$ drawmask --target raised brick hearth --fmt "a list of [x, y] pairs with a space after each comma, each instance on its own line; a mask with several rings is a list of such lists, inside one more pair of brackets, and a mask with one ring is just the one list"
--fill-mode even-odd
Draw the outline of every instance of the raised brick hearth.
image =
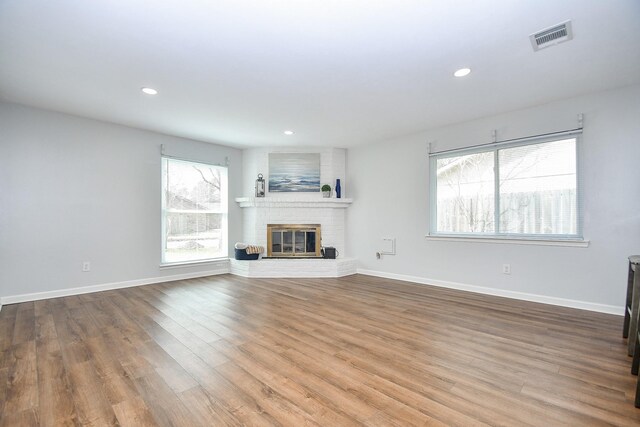
[[245, 277], [264, 278], [287, 277], [304, 277], [308, 278], [317, 277], [340, 277], [356, 273], [357, 266], [357, 262], [355, 258], [346, 258], [342, 257], [334, 260], [328, 259], [263, 259], [255, 261], [240, 261], [233, 259], [230, 260], [230, 273]]

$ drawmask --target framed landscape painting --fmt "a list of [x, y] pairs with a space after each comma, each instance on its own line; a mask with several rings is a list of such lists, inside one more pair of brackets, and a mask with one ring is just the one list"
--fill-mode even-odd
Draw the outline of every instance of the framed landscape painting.
[[320, 192], [320, 153], [269, 153], [269, 192]]

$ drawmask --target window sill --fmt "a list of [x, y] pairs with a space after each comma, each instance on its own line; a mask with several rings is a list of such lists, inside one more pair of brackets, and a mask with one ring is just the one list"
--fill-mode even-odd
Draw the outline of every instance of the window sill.
[[226, 263], [230, 260], [227, 256], [222, 258], [208, 259], [203, 260], [191, 261], [180, 262], [168, 263], [162, 263], [159, 265], [160, 269], [166, 269], [186, 267], [204, 265], [208, 265]]
[[588, 240], [541, 239], [535, 238], [527, 238], [495, 237], [478, 237], [466, 236], [444, 235], [426, 235], [425, 240], [438, 241], [465, 242], [482, 243], [507, 244], [526, 245], [556, 246], [565, 247], [576, 247], [585, 248], [589, 246], [590, 241]]

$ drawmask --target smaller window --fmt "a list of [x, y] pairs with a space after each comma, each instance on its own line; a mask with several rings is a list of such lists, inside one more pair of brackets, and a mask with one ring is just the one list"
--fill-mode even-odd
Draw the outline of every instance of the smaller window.
[[180, 263], [227, 257], [227, 168], [208, 164], [163, 158], [162, 196], [162, 212], [163, 234], [162, 263]]
[[577, 158], [577, 137], [560, 139], [500, 144], [467, 150], [431, 155], [431, 182], [432, 202], [431, 235], [459, 235], [572, 239], [581, 238], [581, 220]]

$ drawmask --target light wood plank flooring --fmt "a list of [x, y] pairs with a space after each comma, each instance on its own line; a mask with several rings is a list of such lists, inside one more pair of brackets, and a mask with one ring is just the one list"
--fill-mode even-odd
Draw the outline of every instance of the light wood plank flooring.
[[635, 380], [621, 335], [622, 317], [492, 297], [359, 275], [336, 279], [249, 279], [226, 275], [4, 306], [0, 314], [0, 424], [4, 426], [122, 425], [139, 426], [311, 425], [330, 426], [371, 425], [535, 425], [539, 426], [640, 425], [640, 411], [633, 406]]

